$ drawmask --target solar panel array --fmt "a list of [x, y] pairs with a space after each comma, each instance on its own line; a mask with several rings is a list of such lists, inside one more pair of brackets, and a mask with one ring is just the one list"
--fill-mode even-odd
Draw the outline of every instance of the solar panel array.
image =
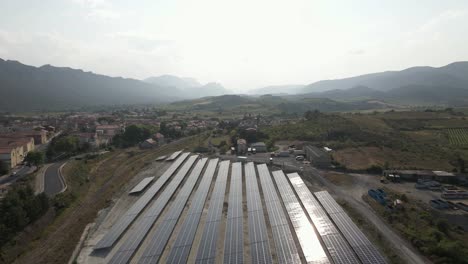
[[189, 171], [193, 164], [198, 159], [198, 155], [192, 155], [185, 163], [155, 202], [149, 207], [145, 213], [128, 233], [128, 237], [121, 245], [110, 260], [109, 263], [115, 264], [119, 263], [128, 263], [131, 258], [142, 242], [145, 238], [149, 230], [151, 229], [172, 196], [181, 183], [185, 176]]
[[156, 161], [161, 161], [166, 159], [167, 157], [165, 154], [164, 156], [160, 156], [156, 158]]
[[245, 165], [245, 179], [247, 203], [248, 219], [248, 226], [252, 263], [272, 263], [271, 253], [270, 253], [268, 237], [263, 209], [257, 181], [254, 163], [250, 162]]
[[166, 261], [166, 263], [187, 263], [188, 258], [203, 210], [206, 199], [214, 174], [216, 170], [219, 159], [212, 159], [209, 163], [203, 177], [195, 194], [187, 214], [187, 216], [179, 232], [179, 234], [172, 248]]
[[344, 236], [363, 264], [364, 263], [386, 263], [385, 259], [382, 256], [362, 232], [354, 223], [343, 209], [336, 202], [327, 191], [322, 191], [314, 193], [317, 198], [320, 202], [338, 228]]
[[129, 194], [138, 193], [142, 191], [148, 186], [151, 181], [153, 181], [154, 177], [147, 177], [143, 179], [129, 192]]
[[158, 263], [163, 252], [177, 223], [198, 179], [202, 172], [208, 159], [209, 158], [204, 158], [198, 161], [198, 162], [175, 199], [165, 217], [163, 222], [159, 224], [155, 232], [148, 237], [149, 242], [140, 259], [139, 263], [143, 264], [148, 263]]
[[128, 227], [155, 196], [167, 181], [174, 173], [180, 166], [189, 155], [190, 153], [187, 152], [182, 154], [158, 179], [145, 193], [145, 194], [138, 199], [117, 222], [111, 228], [106, 234], [94, 247], [94, 249], [103, 249], [107, 248], [112, 247], [117, 240], [118, 240]]
[[222, 217], [222, 211], [225, 197], [225, 193], [229, 169], [230, 161], [222, 161], [220, 164], [214, 188], [211, 195], [207, 218], [198, 250], [196, 259], [196, 263], [201, 263], [214, 264], [216, 257], [216, 249], [219, 232], [220, 224]]
[[323, 209], [320, 204], [309, 190], [300, 176], [296, 173], [287, 174], [287, 175], [291, 183], [308, 214], [316, 228], [333, 260], [333, 262], [337, 264], [360, 263], [352, 250], [344, 238]]
[[321, 245], [320, 241], [299, 202], [283, 172], [284, 171], [274, 171], [273, 176], [276, 182], [279, 191], [295, 231], [305, 257], [307, 263], [330, 263], [325, 251]]
[[278, 262], [281, 264], [286, 263], [301, 263], [300, 259], [286, 216], [283, 211], [280, 199], [277, 194], [269, 171], [265, 163], [264, 164], [256, 165], [259, 173], [261, 185], [268, 215], [270, 222], [277, 255]]
[[232, 163], [230, 187], [228, 206], [228, 210], [226, 226], [226, 230], [224, 244], [224, 263], [243, 263], [243, 207], [242, 200], [243, 202], [242, 181], [242, 165], [240, 162]]
[[182, 152], [183, 151], [177, 151], [175, 152], [170, 156], [165, 160], [167, 161], [171, 161], [177, 158]]

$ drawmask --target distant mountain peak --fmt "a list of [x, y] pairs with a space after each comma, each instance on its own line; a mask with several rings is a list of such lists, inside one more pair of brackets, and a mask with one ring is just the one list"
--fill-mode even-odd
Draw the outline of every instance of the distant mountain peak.
[[324, 80], [313, 83], [306, 86], [302, 89], [302, 93], [321, 92], [332, 90], [344, 90], [352, 88], [356, 86], [366, 86], [373, 89], [381, 91], [387, 91], [404, 86], [414, 85], [435, 86], [467, 87], [468, 73], [468, 62], [461, 61], [452, 63], [442, 67], [437, 68], [426, 66], [420, 66], [408, 68], [400, 71], [387, 71], [356, 76], [347, 78], [331, 80]]

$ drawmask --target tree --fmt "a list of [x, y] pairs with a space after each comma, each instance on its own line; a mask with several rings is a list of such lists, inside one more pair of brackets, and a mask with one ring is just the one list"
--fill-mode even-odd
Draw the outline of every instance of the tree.
[[30, 151], [25, 158], [25, 161], [36, 166], [38, 166], [44, 163], [44, 155], [42, 152], [34, 151]]
[[308, 110], [310, 111], [306, 111], [304, 114], [305, 119], [309, 121], [312, 120], [314, 120], [320, 116], [320, 112], [317, 110], [312, 111]]
[[5, 162], [1, 160], [0, 161], [0, 175], [8, 174], [9, 172], [9, 165]]
[[76, 152], [78, 149], [79, 145], [79, 141], [77, 137], [71, 136], [66, 136], [57, 140], [55, 144], [55, 148], [57, 152]]
[[153, 127], [144, 126], [130, 125], [132, 126], [128, 126], [123, 134], [116, 135], [113, 140], [115, 145], [122, 147], [128, 147], [133, 146], [140, 142], [149, 138], [153, 132], [155, 132]]

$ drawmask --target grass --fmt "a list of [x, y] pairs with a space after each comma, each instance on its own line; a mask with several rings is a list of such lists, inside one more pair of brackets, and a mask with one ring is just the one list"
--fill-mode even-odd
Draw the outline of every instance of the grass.
[[[366, 194], [363, 198], [384, 220], [404, 237], [411, 242], [413, 246], [435, 263], [468, 263], [468, 250], [465, 246], [468, 242], [468, 233], [458, 227], [450, 225], [444, 218], [430, 208], [428, 204], [424, 204], [419, 201], [409, 199], [405, 197], [406, 202], [402, 210], [391, 212], [384, 210], [386, 209]], [[402, 197], [402, 194], [386, 189], [387, 195], [392, 200]]]
[[[468, 132], [465, 139], [465, 129], [457, 128], [468, 125], [464, 117], [457, 113], [443, 112], [405, 111], [391, 111], [382, 113], [362, 114], [339, 113], [329, 114], [317, 114], [309, 120], [302, 120], [294, 124], [282, 125], [260, 128], [267, 133], [272, 141], [287, 140], [300, 140], [307, 141], [319, 146], [327, 146], [335, 150], [333, 156], [335, 160], [349, 169], [363, 171], [373, 166], [377, 166], [398, 169], [426, 169], [451, 171], [459, 169], [457, 160], [461, 158], [468, 161], [468, 149], [463, 142], [468, 140]], [[447, 130], [452, 131], [452, 136], [447, 136]]]
[[71, 161], [64, 168], [64, 174], [69, 188], [64, 195], [74, 197], [68, 205], [52, 222], [38, 230], [37, 240], [21, 248], [19, 256], [6, 261], [6, 263], [67, 263], [86, 225], [94, 220], [99, 210], [108, 207], [113, 197], [120, 192], [123, 186], [143, 168], [153, 161], [157, 157], [184, 148], [193, 148], [198, 141], [192, 137], [152, 150], [127, 149], [123, 150], [116, 150], [92, 160]]

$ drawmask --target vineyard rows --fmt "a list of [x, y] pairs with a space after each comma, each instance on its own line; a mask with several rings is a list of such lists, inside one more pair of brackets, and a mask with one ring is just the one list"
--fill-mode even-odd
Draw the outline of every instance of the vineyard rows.
[[468, 129], [464, 128], [459, 128], [457, 129], [448, 129], [448, 137], [450, 144], [459, 146], [462, 145], [468, 145]]

